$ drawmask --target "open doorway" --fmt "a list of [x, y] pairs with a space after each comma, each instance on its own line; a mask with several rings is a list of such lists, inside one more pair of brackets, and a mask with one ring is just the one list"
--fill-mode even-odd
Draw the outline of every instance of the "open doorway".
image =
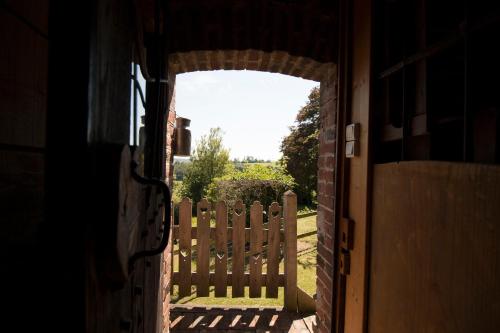
[[[296, 267], [297, 285], [302, 294], [299, 311], [314, 313], [314, 297], [316, 293], [316, 259], [317, 255], [316, 196], [318, 171], [320, 94], [318, 82], [277, 74], [249, 71], [213, 71], [189, 73], [176, 76], [175, 107], [177, 116], [191, 119], [191, 129], [193, 141], [191, 158], [174, 158], [172, 175], [174, 210], [174, 230], [179, 230], [179, 208], [184, 197], [190, 198], [192, 228], [197, 229], [196, 203], [207, 197], [212, 209], [210, 226], [214, 234], [218, 221], [215, 216], [217, 202], [225, 200], [229, 214], [226, 223], [234, 230], [232, 212], [238, 199], [242, 200], [247, 210], [245, 225], [248, 234], [251, 230], [250, 207], [256, 200], [262, 203], [264, 232], [267, 232], [271, 214], [268, 209], [273, 201], [282, 206], [282, 196], [288, 189], [297, 193]], [[175, 308], [180, 305], [201, 306], [223, 306], [283, 307], [284, 303], [284, 287], [280, 286], [275, 294], [266, 290], [265, 280], [259, 298], [246, 285], [243, 292], [236, 295], [230, 281], [227, 285], [227, 293], [216, 292], [218, 282], [210, 281], [208, 295], [200, 296], [196, 282], [190, 284], [190, 292], [180, 291], [186, 284], [178, 279], [182, 272], [181, 263], [188, 251], [192, 276], [200, 276], [197, 267], [199, 252], [195, 235], [187, 241], [192, 250], [180, 249], [179, 232], [173, 232], [171, 301]], [[212, 280], [216, 278], [220, 254], [215, 239], [210, 239], [209, 252], [209, 269]], [[262, 240], [262, 274], [269, 274], [270, 245], [267, 238]], [[233, 274], [234, 239], [227, 239], [227, 273]], [[249, 273], [252, 260], [250, 239], [245, 239], [244, 271]], [[280, 277], [285, 275], [285, 242], [280, 242], [278, 260]], [[309, 309], [305, 308], [304, 297], [309, 298]]]
[[[315, 294], [311, 302], [316, 309], [316, 320], [319, 329], [328, 331], [331, 324], [334, 256], [335, 204], [335, 175], [334, 171], [336, 142], [337, 104], [337, 73], [335, 64], [319, 63], [307, 58], [296, 58], [280, 52], [268, 53], [259, 51], [239, 51], [179, 53], [171, 55], [169, 59], [168, 101], [167, 105], [168, 117], [163, 124], [166, 134], [162, 150], [164, 154], [164, 162], [163, 175], [172, 186], [174, 181], [173, 138], [176, 103], [176, 92], [179, 88], [177, 81], [181, 74], [202, 71], [214, 72], [219, 69], [232, 70], [256, 70], [265, 74], [280, 73], [315, 81], [321, 83], [319, 97], [319, 138], [317, 168], [317, 217], [310, 217], [312, 225], [316, 219], [316, 230], [312, 236], [316, 241], [316, 264], [311, 260], [305, 261], [304, 266], [315, 270], [317, 276], [307, 279]], [[160, 282], [161, 288], [159, 312], [163, 314], [164, 330], [173, 322], [175, 315], [171, 307], [171, 297], [175, 291], [173, 286], [179, 280], [179, 275], [172, 271], [173, 264], [172, 249], [168, 248], [163, 254], [160, 269]], [[209, 272], [206, 284], [211, 285], [218, 280]], [[305, 105], [309, 91], [303, 94], [301, 106]], [[291, 125], [300, 107], [296, 107], [289, 123]], [[186, 281], [196, 282], [196, 274], [192, 274]], [[297, 307], [298, 292], [296, 292], [292, 303]], [[196, 238], [198, 232], [191, 228], [191, 238]], [[146, 127], [155, 125], [146, 119]], [[174, 237], [179, 231], [174, 228], [172, 233]], [[295, 242], [295, 255], [298, 251], [297, 242]], [[202, 59], [213, 59], [207, 63]], [[245, 283], [249, 276], [244, 276]], [[295, 263], [296, 270], [300, 267]], [[178, 116], [188, 116], [183, 113]], [[262, 207], [265, 212], [268, 207]], [[248, 120], [246, 126], [250, 128]], [[267, 279], [263, 274], [262, 279]], [[220, 73], [231, 73], [228, 71]]]
[[[317, 213], [311, 212], [309, 219], [311, 230], [298, 230], [302, 234], [316, 242], [316, 246], [298, 246], [301, 239], [294, 241], [295, 255], [302, 249], [308, 256], [300, 265], [294, 264], [295, 270], [310, 268], [315, 274], [306, 274], [310, 291], [303, 292], [309, 296], [309, 304], [316, 308], [317, 325], [322, 329], [327, 329], [331, 324], [334, 254], [334, 239], [335, 221], [334, 217], [335, 197], [335, 175], [334, 171], [336, 143], [337, 95], [337, 73], [335, 64], [319, 63], [307, 58], [298, 58], [279, 52], [268, 53], [249, 49], [248, 51], [209, 51], [173, 54], [169, 56], [168, 113], [168, 121], [163, 122], [166, 134], [162, 151], [165, 153], [163, 175], [172, 186], [175, 179], [173, 151], [175, 144], [173, 137], [176, 116], [175, 112], [178, 96], [180, 74], [196, 72], [215, 73], [219, 69], [225, 69], [222, 73], [237, 73], [229, 70], [239, 70], [248, 69], [246, 73], [261, 74], [271, 76], [275, 73], [286, 74], [296, 78], [302, 78], [322, 83], [320, 89], [315, 92], [317, 97], [315, 103], [320, 108], [315, 120], [319, 122], [317, 156], [317, 162], [313, 163], [317, 173], [316, 189]], [[198, 290], [190, 288], [198, 282], [197, 271], [190, 268], [190, 278], [181, 277], [172, 270], [176, 259], [172, 254], [176, 249], [168, 248], [163, 254], [160, 276], [161, 299], [164, 327], [168, 327], [176, 315], [171, 313], [171, 296], [175, 296], [175, 286], [180, 280], [189, 282], [189, 294]], [[289, 121], [285, 126], [293, 125], [300, 108], [306, 104], [310, 90], [306, 90], [302, 95], [301, 103], [294, 107]], [[214, 286], [214, 272], [210, 272], [210, 260], [207, 265], [207, 275], [205, 285]], [[196, 239], [198, 234], [196, 227], [190, 226], [189, 252], [193, 246], [192, 239]], [[197, 211], [193, 212], [198, 203], [192, 200], [189, 220], [197, 222]], [[246, 136], [259, 135], [259, 131], [252, 128], [252, 121], [242, 121], [246, 127], [255, 131]], [[292, 303], [295, 308], [299, 305], [299, 292], [295, 289]], [[267, 221], [264, 213], [270, 205], [262, 204], [262, 221]], [[257, 97], [252, 93], [257, 89], [246, 87], [251, 100]], [[280, 272], [277, 283], [284, 287], [284, 276]], [[266, 271], [261, 276], [261, 286], [266, 286]], [[176, 225], [172, 231], [174, 238], [178, 236], [179, 229]], [[250, 274], [242, 278], [244, 284], [248, 285]], [[215, 233], [215, 228], [209, 225], [207, 234]], [[189, 115], [181, 114], [177, 116], [192, 117], [192, 124], [196, 124], [196, 119]], [[277, 204], [284, 206], [282, 197], [277, 199]], [[268, 117], [275, 110], [269, 110], [262, 118]], [[280, 99], [287, 100], [291, 95], [284, 94]], [[238, 112], [232, 112], [231, 117], [238, 117]], [[257, 118], [256, 123], [260, 126], [263, 120]], [[268, 236], [265, 226], [263, 238]], [[278, 136], [278, 147], [283, 137]], [[262, 158], [264, 165], [269, 158]], [[261, 257], [266, 260], [264, 250]], [[263, 287], [260, 295], [266, 293]], [[232, 273], [228, 270], [227, 279]], [[204, 59], [213, 59], [205, 63]], [[229, 217], [229, 229], [232, 222]], [[207, 128], [220, 126], [216, 124]], [[267, 141], [261, 145], [268, 146]], [[242, 163], [243, 155], [238, 162]], [[298, 286], [305, 284], [299, 281]], [[216, 109], [212, 114], [218, 114]], [[293, 235], [297, 236], [297, 229]], [[146, 129], [148, 124], [146, 116]], [[252, 207], [246, 207], [247, 211]]]

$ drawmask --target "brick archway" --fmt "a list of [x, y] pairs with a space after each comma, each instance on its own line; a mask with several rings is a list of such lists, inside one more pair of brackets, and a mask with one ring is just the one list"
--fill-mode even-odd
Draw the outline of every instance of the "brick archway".
[[251, 49], [247, 50], [216, 50], [202, 51], [180, 52], [169, 55], [169, 70], [170, 74], [178, 74], [196, 71], [225, 70], [250, 70], [283, 74], [321, 82], [325, 77], [329, 68], [333, 67], [333, 63], [322, 63], [306, 57], [291, 56], [287, 52], [281, 51], [266, 52], [264, 51]]
[[[252, 70], [284, 74], [320, 82], [321, 86], [320, 109], [320, 123], [318, 171], [318, 209], [317, 222], [318, 232], [317, 259], [316, 300], [318, 332], [330, 332], [332, 323], [332, 310], [334, 230], [335, 185], [334, 174], [336, 139], [337, 99], [337, 78], [336, 65], [332, 63], [322, 63], [309, 58], [293, 56], [281, 51], [268, 52], [250, 49], [251, 50], [217, 50], [182, 52], [174, 53], [169, 56], [169, 88], [171, 97], [169, 107], [169, 122], [167, 128], [167, 157], [166, 174], [172, 176], [173, 155], [171, 153], [171, 146], [175, 114], [175, 76], [178, 74], [197, 71], [224, 70]], [[169, 254], [164, 257], [164, 268], [163, 282], [164, 290], [170, 290], [170, 267], [171, 259]], [[163, 314], [165, 318], [165, 327], [168, 323], [169, 294], [163, 293]]]

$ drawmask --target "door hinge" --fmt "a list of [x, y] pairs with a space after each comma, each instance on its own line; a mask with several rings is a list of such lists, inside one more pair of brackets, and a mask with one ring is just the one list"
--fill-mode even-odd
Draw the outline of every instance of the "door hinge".
[[339, 262], [340, 268], [340, 273], [343, 275], [349, 275], [350, 273], [350, 255], [348, 251], [342, 250], [341, 254], [340, 255], [340, 264]]
[[340, 245], [342, 249], [349, 251], [353, 249], [354, 247], [354, 221], [350, 219], [346, 218], [342, 218], [341, 221], [340, 229], [341, 235]]
[[350, 275], [350, 252], [354, 247], [354, 221], [348, 218], [341, 218], [340, 229], [340, 273], [343, 275]]

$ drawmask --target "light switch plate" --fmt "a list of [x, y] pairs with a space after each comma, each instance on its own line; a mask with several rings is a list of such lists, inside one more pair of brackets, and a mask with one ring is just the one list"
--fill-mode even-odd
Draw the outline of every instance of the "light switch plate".
[[352, 123], [354, 124], [347, 125], [345, 134], [346, 136], [346, 141], [354, 141], [359, 140], [360, 132], [360, 124], [358, 123]]
[[357, 141], [348, 141], [350, 142], [346, 142], [345, 152], [345, 156], [348, 158], [353, 158], [351, 157], [359, 156], [359, 142]]

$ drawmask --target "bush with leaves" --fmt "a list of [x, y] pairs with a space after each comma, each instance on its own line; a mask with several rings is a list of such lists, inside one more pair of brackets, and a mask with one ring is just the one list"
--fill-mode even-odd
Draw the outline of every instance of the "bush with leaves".
[[276, 165], [269, 165], [249, 164], [241, 171], [234, 169], [221, 177], [215, 178], [209, 187], [208, 196], [211, 201], [215, 202], [221, 200], [225, 200], [231, 210], [237, 200], [242, 200], [248, 211], [248, 209], [254, 201], [259, 201], [264, 207], [266, 211], [270, 204], [275, 201], [281, 203], [283, 194], [288, 190], [292, 189], [295, 184], [293, 179], [282, 166]]

